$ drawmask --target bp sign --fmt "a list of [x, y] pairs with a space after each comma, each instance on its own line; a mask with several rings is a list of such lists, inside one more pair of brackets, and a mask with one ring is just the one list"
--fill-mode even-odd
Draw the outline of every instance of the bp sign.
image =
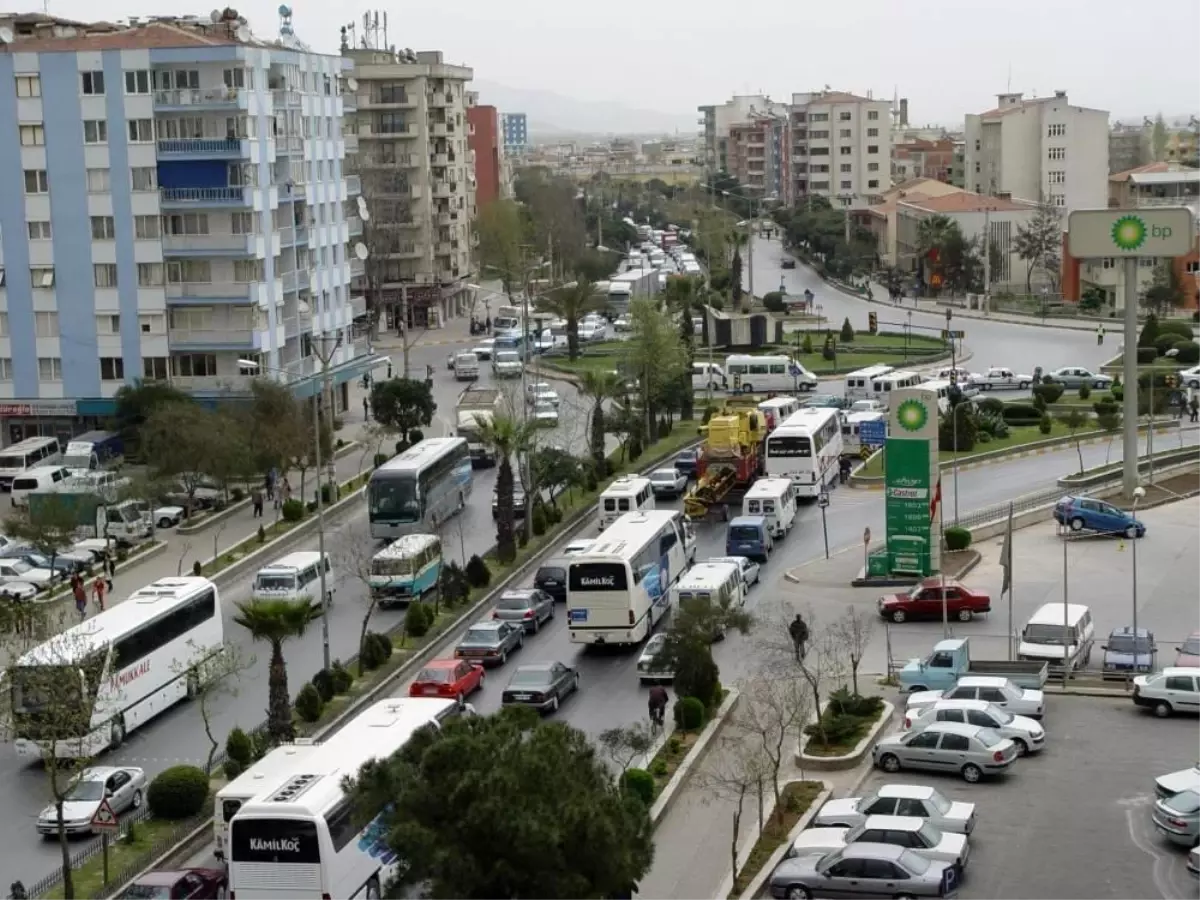
[[889, 572], [928, 575], [937, 572], [940, 564], [940, 539], [932, 527], [931, 504], [937, 488], [938, 470], [937, 444], [938, 430], [938, 399], [935, 391], [918, 387], [893, 392], [891, 396], [885, 462], [885, 511], [888, 566]]
[[1185, 207], [1162, 207], [1162, 208], [1079, 210], [1070, 213], [1068, 221], [1068, 247], [1072, 256], [1078, 259], [1104, 257], [1165, 257], [1186, 256], [1193, 248], [1193, 212]]

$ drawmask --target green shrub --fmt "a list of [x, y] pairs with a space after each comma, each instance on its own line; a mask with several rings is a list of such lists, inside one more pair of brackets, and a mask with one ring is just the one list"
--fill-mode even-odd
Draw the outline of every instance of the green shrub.
[[318, 504], [315, 499], [305, 503], [304, 507], [307, 513], [311, 514], [316, 512]]
[[1044, 435], [1050, 435], [1053, 429], [1053, 423], [1049, 413], [1044, 413], [1038, 423], [1040, 433]]
[[304, 721], [308, 723], [315, 723], [320, 717], [325, 703], [312, 682], [303, 684], [295, 699], [294, 707], [297, 714]]
[[673, 735], [668, 738], [667, 745], [668, 752], [676, 756], [682, 749], [682, 740], [677, 735]]
[[1078, 395], [1080, 399], [1085, 401], [1089, 399], [1091, 392], [1090, 386], [1085, 383], [1080, 386], [1078, 390]]
[[1200, 363], [1200, 344], [1193, 340], [1177, 341], [1173, 346], [1177, 353], [1174, 360], [1178, 363], [1188, 365], [1192, 365]]
[[831, 713], [828, 709], [822, 714], [819, 724], [815, 722], [805, 726], [805, 732], [817, 745], [832, 746], [841, 745], [849, 743], [860, 735], [865, 723], [863, 717], [852, 715]]
[[192, 567], [193, 577], [202, 577], [202, 566], [199, 560], [194, 560]]
[[234, 727], [228, 734], [225, 744], [225, 752], [227, 757], [241, 765], [243, 769], [248, 767], [253, 761], [254, 750], [252, 740], [245, 731], [239, 727]]
[[1137, 342], [1138, 348], [1147, 347], [1154, 347], [1157, 338], [1159, 333], [1159, 324], [1157, 315], [1151, 312], [1146, 318], [1142, 330], [1139, 335]]
[[854, 341], [855, 333], [848, 317], [846, 317], [840, 331], [840, 339], [842, 343], [850, 343]]
[[1194, 340], [1194, 334], [1192, 328], [1188, 323], [1177, 321], [1167, 321], [1158, 323], [1158, 332], [1160, 336], [1167, 334], [1174, 334], [1178, 336], [1178, 339], [1189, 340]]
[[548, 525], [556, 525], [561, 523], [563, 515], [562, 510], [556, 506], [549, 506], [545, 508]]
[[1123, 386], [1119, 384], [1114, 384], [1111, 389], [1112, 398], [1119, 403], [1119, 402], [1123, 401]]
[[1176, 343], [1183, 339], [1179, 335], [1170, 333], [1162, 333], [1161, 330], [1159, 335], [1154, 342], [1154, 346], [1157, 352], [1158, 356], [1165, 356], [1167, 352], [1174, 347]]
[[980, 412], [1000, 416], [1002, 416], [1005, 406], [1004, 402], [998, 398], [994, 397], [986, 397], [979, 400], [976, 405]]
[[786, 305], [783, 293], [778, 291], [772, 291], [763, 296], [763, 305], [768, 311], [781, 313], [786, 311]]
[[976, 416], [979, 440], [1003, 439], [1009, 436], [1011, 429], [1001, 413], [986, 412], [981, 410]]
[[232, 781], [239, 777], [245, 770], [242, 764], [232, 759], [227, 758], [222, 765], [222, 771], [227, 781]]
[[1137, 361], [1139, 365], [1146, 365], [1154, 363], [1158, 357], [1158, 353], [1156, 347], [1143, 347], [1139, 346], [1136, 351]]
[[146, 795], [150, 810], [155, 817], [171, 821], [183, 820], [199, 814], [209, 794], [209, 777], [201, 768], [190, 765], [177, 765], [161, 771], [152, 781]]
[[944, 529], [944, 536], [947, 549], [951, 551], [964, 550], [968, 548], [972, 541], [972, 535], [969, 529], [955, 526]]
[[1047, 409], [1047, 404], [1043, 396], [1039, 395], [1034, 395], [1032, 398], [1032, 406], [1041, 413], [1045, 412]]
[[705, 712], [705, 704], [700, 698], [685, 696], [676, 701], [673, 710], [676, 726], [682, 731], [696, 731], [704, 724]]
[[[374, 642], [377, 646], [377, 651], [380, 657], [386, 662], [392, 655], [394, 651], [394, 646], [389, 635], [378, 632], [369, 632], [366, 637], [367, 640]], [[429, 614], [431, 624], [434, 618], [432, 610], [426, 607]]]
[[976, 435], [976, 444], [984, 444], [992, 442], [993, 438], [990, 433], [981, 431]]
[[463, 569], [453, 560], [444, 565], [439, 577], [442, 601], [448, 605], [454, 606], [465, 601], [469, 595], [470, 587]]
[[1055, 382], [1044, 382], [1032, 388], [1032, 393], [1035, 398], [1040, 398], [1048, 405], [1057, 402], [1062, 396], [1065, 390], [1063, 385]]
[[428, 632], [433, 622], [434, 614], [432, 608], [420, 601], [413, 601], [407, 609], [405, 617], [405, 632], [410, 636], [417, 638], [425, 636]]
[[1012, 404], [1005, 407], [1003, 413], [1003, 419], [1009, 426], [1016, 427], [1035, 425], [1039, 423], [1042, 417], [1042, 412], [1032, 405]]
[[409, 431], [408, 436], [410, 446], [416, 444], [425, 439], [423, 430], [414, 428]]
[[373, 465], [376, 469], [388, 461], [389, 457], [383, 453], [376, 453], [373, 458]]
[[637, 797], [648, 807], [653, 804], [655, 786], [653, 774], [643, 769], [637, 768], [632, 768], [625, 771], [622, 777], [623, 786], [627, 793]]
[[294, 498], [292, 498], [283, 502], [281, 509], [281, 515], [284, 521], [293, 523], [301, 520], [304, 515], [304, 505], [302, 501]]
[[801, 346], [801, 352], [805, 354], [811, 354], [814, 352], [811, 334], [805, 333]]
[[354, 681], [354, 675], [342, 664], [340, 660], [335, 660], [332, 665], [330, 670], [332, 675], [334, 689], [336, 694], [346, 694], [351, 688]]
[[[382, 646], [375, 633], [370, 632], [364, 636], [360, 649], [359, 660], [360, 667], [364, 671], [372, 671], [382, 666], [390, 654]], [[406, 624], [410, 618], [414, 619], [421, 617], [420, 612], [416, 616], [406, 615]], [[409, 614], [414, 607], [420, 605], [416, 600], [410, 606]]]
[[311, 683], [316, 690], [322, 702], [327, 703], [333, 699], [336, 693], [333, 675], [331, 669], [323, 668], [313, 675]]
[[486, 562], [477, 553], [468, 560], [465, 571], [469, 584], [474, 588], [482, 588], [487, 586], [490, 582], [491, 574]]
[[231, 502], [235, 503], [240, 502], [246, 498], [246, 492], [240, 487], [234, 487], [230, 492]]
[[660, 758], [661, 759], [656, 759], [651, 763], [650, 772], [654, 778], [662, 778], [666, 776], [668, 771], [666, 761]]
[[260, 525], [257, 530], [256, 537], [258, 543], [261, 544], [265, 543], [266, 539], [266, 535], [265, 531], [264, 526]]
[[533, 507], [531, 526], [534, 535], [539, 537], [545, 534], [547, 527], [547, 517], [543, 504], [539, 502]]
[[865, 696], [853, 693], [847, 687], [841, 687], [831, 694], [827, 708], [835, 715], [849, 715], [863, 717], [875, 717], [883, 710], [883, 703], [882, 698], [875, 696]]

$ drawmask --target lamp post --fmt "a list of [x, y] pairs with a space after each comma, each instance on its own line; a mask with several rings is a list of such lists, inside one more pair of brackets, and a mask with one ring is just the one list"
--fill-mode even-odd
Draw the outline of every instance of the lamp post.
[[[1134, 647], [1133, 660], [1133, 665], [1130, 671], [1133, 675], [1137, 674], [1140, 639], [1138, 628], [1138, 583], [1137, 550], [1138, 543], [1136, 514], [1139, 502], [1145, 495], [1145, 489], [1139, 486], [1134, 489], [1133, 496], [1131, 514], [1135, 531], [1131, 540], [1132, 546], [1132, 623]], [[1148, 660], [1147, 673], [1154, 660]], [[1149, 645], [1146, 650], [1149, 654]]]
[[912, 311], [911, 309], [906, 312], [907, 317], [907, 321], [905, 333], [905, 353], [904, 360], [906, 364], [908, 360], [912, 317]]
[[[958, 410], [962, 403], [958, 402], [951, 407], [952, 427], [952, 479], [954, 491], [954, 521], [957, 528], [959, 519], [958, 462], [957, 431]], [[951, 330], [952, 310], [948, 307], [945, 312], [947, 339], [949, 340], [952, 358], [952, 380], [954, 387], [954, 393], [952, 401], [957, 397], [961, 402], [961, 390], [958, 386], [955, 342]]]

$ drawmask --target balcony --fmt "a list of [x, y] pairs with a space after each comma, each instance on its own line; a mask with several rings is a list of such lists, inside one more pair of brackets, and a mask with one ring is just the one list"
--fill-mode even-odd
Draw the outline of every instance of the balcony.
[[370, 94], [360, 93], [357, 98], [360, 109], [379, 110], [408, 109], [416, 109], [420, 103], [416, 94], [398, 93], [386, 94], [378, 93], [374, 95]]
[[157, 153], [160, 160], [209, 159], [232, 159], [249, 158], [249, 142], [233, 138], [220, 139], [166, 139], [157, 141]]
[[166, 112], [201, 109], [224, 110], [235, 108], [246, 108], [248, 95], [235, 88], [220, 88], [204, 90], [192, 89], [164, 90], [154, 92], [154, 108], [156, 112]]
[[360, 236], [363, 232], [363, 223], [360, 217], [354, 216], [349, 216], [346, 220], [349, 236]]
[[358, 134], [343, 134], [343, 141], [344, 149], [347, 154], [354, 154], [358, 152], [359, 146]]
[[285, 293], [293, 293], [298, 291], [302, 287], [307, 287], [310, 281], [310, 277], [308, 272], [304, 270], [296, 270], [282, 273], [281, 277], [283, 285], [283, 289]]
[[454, 133], [453, 126], [448, 123], [443, 122], [439, 123], [430, 123], [430, 134], [434, 137], [446, 137]]
[[160, 188], [160, 201], [164, 207], [202, 207], [213, 208], [235, 206], [252, 206], [254, 187], [210, 187], [206, 188], [194, 187]]
[[362, 277], [365, 273], [365, 262], [356, 258], [350, 260], [349, 264], [350, 270], [351, 277]]
[[446, 241], [438, 242], [436, 252], [438, 256], [447, 256], [456, 252], [458, 248], [457, 242]]
[[430, 162], [433, 167], [446, 167], [449, 163], [449, 157], [447, 153], [436, 153], [431, 155]]
[[412, 124], [392, 125], [377, 132], [368, 125], [360, 125], [359, 140], [377, 139], [414, 138], [418, 136], [417, 130]]
[[349, 196], [361, 195], [361, 177], [357, 175], [350, 175], [345, 178], [347, 194]]
[[457, 213], [449, 212], [439, 212], [436, 218], [437, 224], [441, 226], [448, 226], [457, 222]]
[[432, 108], [445, 108], [453, 105], [454, 99], [452, 96], [440, 91], [430, 91], [427, 95], [427, 105]]
[[199, 257], [223, 255], [234, 256], [255, 255], [258, 235], [248, 234], [169, 235], [163, 235], [163, 246], [164, 256], [194, 256]]
[[295, 227], [289, 226], [285, 226], [276, 229], [277, 234], [279, 235], [281, 248], [294, 245], [296, 241]]
[[358, 95], [352, 92], [346, 92], [341, 95], [343, 102], [343, 110], [346, 112], [352, 112], [357, 110], [359, 105]]
[[421, 258], [424, 254], [422, 248], [414, 243], [409, 242], [397, 245], [394, 251], [388, 254], [391, 258], [411, 259], [414, 258]]
[[224, 396], [235, 393], [245, 393], [250, 391], [252, 383], [256, 376], [171, 376], [170, 381], [171, 385], [183, 391], [200, 394], [218, 394]]
[[287, 107], [301, 107], [301, 96], [297, 91], [283, 90], [274, 90], [272, 93], [273, 106], [277, 109], [281, 109]]
[[367, 314], [367, 308], [366, 297], [362, 295], [350, 296], [349, 303], [352, 318], [359, 318]]
[[276, 135], [275, 140], [277, 156], [289, 156], [302, 153], [303, 149], [303, 138], [295, 135]]
[[256, 283], [221, 282], [204, 284], [198, 283], [168, 284], [165, 288], [165, 297], [169, 305], [199, 305], [216, 304], [251, 305], [257, 302]]
[[432, 196], [440, 199], [449, 198], [451, 195], [450, 185], [445, 182], [435, 182], [432, 191]]
[[298, 225], [294, 227], [295, 235], [295, 241], [296, 245], [307, 245], [309, 242], [309, 229], [307, 225]]
[[244, 350], [255, 349], [257, 344], [255, 331], [251, 329], [219, 329], [197, 330], [169, 328], [168, 333], [168, 342], [173, 353], [183, 350]]

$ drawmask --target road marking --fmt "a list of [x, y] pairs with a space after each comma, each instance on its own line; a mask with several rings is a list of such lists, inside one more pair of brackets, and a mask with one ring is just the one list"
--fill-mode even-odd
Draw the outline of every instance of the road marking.
[[[1159, 848], [1147, 839], [1145, 823], [1145, 800], [1141, 798], [1128, 798], [1117, 803], [1126, 807], [1125, 812], [1128, 831], [1133, 845], [1153, 859], [1151, 874], [1155, 885], [1164, 900], [1173, 897], [1170, 874], [1177, 854], [1167, 852], [1165, 848]], [[1142, 820], [1139, 822], [1137, 817], [1140, 812]]]

